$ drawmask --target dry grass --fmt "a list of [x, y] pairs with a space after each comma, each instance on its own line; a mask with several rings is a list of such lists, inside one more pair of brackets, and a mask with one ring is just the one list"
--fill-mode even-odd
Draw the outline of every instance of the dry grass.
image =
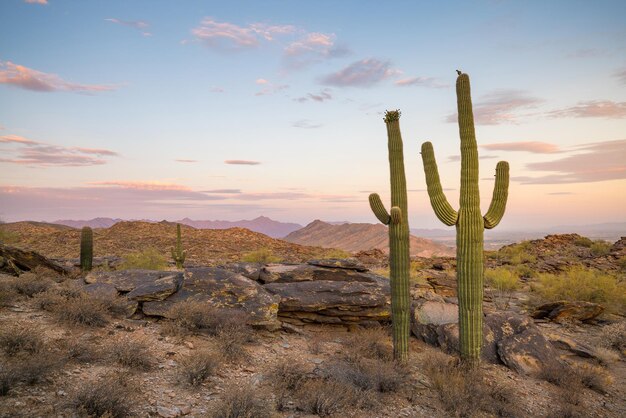
[[217, 418], [270, 418], [273, 414], [273, 409], [268, 401], [258, 393], [258, 390], [249, 384], [230, 384], [225, 389], [213, 412], [210, 416]]
[[408, 385], [408, 374], [405, 368], [395, 362], [382, 360], [375, 360], [363, 358], [357, 358], [336, 362], [332, 364], [324, 370], [326, 377], [332, 380], [350, 385], [359, 390], [382, 393], [399, 392]]
[[80, 412], [96, 417], [102, 417], [119, 418], [131, 416], [131, 408], [133, 396], [133, 391], [127, 380], [120, 376], [106, 376], [101, 379], [83, 384], [79, 388], [72, 396], [69, 402], [69, 406]]
[[32, 297], [37, 294], [45, 291], [52, 287], [55, 282], [51, 279], [46, 277], [41, 277], [33, 273], [25, 273], [13, 281], [13, 285], [16, 291], [20, 294], [30, 297]]
[[364, 328], [354, 332], [349, 333], [342, 341], [346, 355], [351, 358], [360, 357], [390, 361], [393, 357], [393, 349], [390, 341], [390, 337], [388, 329], [383, 327], [374, 327], [372, 328]]
[[342, 412], [349, 408], [360, 408], [363, 394], [350, 385], [340, 382], [324, 380], [319, 378], [309, 380], [299, 387], [295, 394], [298, 409], [304, 412], [315, 414], [321, 417], [325, 417]]
[[43, 354], [38, 352], [38, 354], [22, 356], [12, 359], [6, 362], [0, 363], [0, 396], [7, 395], [12, 388], [21, 383], [32, 385], [40, 382], [51, 373], [59, 368], [62, 364], [58, 357], [49, 353]]
[[3, 279], [0, 282], [0, 307], [10, 306], [14, 303], [21, 297], [13, 285], [14, 279]]
[[276, 396], [276, 406], [279, 411], [286, 410], [292, 400], [294, 393], [302, 384], [306, 382], [310, 375], [308, 368], [305, 363], [295, 358], [282, 358], [270, 373], [269, 377], [272, 382]]
[[45, 345], [44, 340], [43, 332], [37, 328], [28, 328], [13, 326], [11, 327], [3, 327], [3, 329], [0, 333], [0, 348], [9, 356], [14, 356], [22, 353], [35, 354], [41, 352]]
[[148, 342], [144, 339], [131, 336], [128, 336], [112, 343], [109, 350], [111, 355], [111, 358], [119, 364], [135, 370], [146, 371], [152, 367], [154, 359], [150, 351]]
[[209, 350], [201, 350], [193, 352], [180, 360], [178, 373], [181, 382], [194, 386], [199, 386], [209, 378], [214, 375], [221, 365], [223, 360], [220, 354]]
[[75, 325], [83, 325], [97, 327], [101, 327], [107, 324], [109, 319], [107, 306], [100, 300], [77, 289], [69, 287], [60, 287], [50, 289], [37, 295], [34, 299], [35, 306], [41, 309], [54, 313], [60, 321]]
[[615, 350], [621, 353], [626, 353], [626, 321], [622, 321], [620, 322], [604, 326], [600, 335], [599, 340], [605, 348]]

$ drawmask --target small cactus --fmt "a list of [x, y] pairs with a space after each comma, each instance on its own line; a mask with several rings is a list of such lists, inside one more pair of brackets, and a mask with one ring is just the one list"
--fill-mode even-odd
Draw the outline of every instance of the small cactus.
[[93, 260], [93, 233], [91, 227], [86, 226], [81, 229], [80, 252], [80, 264], [82, 272], [88, 272], [92, 270]]
[[370, 206], [375, 216], [384, 224], [389, 226], [389, 249], [392, 322], [392, 332], [394, 359], [404, 362], [408, 357], [408, 345], [410, 330], [409, 270], [410, 264], [408, 212], [406, 183], [403, 154], [403, 145], [399, 126], [400, 110], [386, 111], [384, 120], [387, 126], [390, 169], [391, 197], [391, 212], [387, 212], [378, 194], [374, 193], [369, 196]]
[[461, 359], [468, 365], [475, 366], [479, 363], [482, 344], [482, 311], [484, 272], [483, 261], [483, 230], [494, 228], [503, 217], [508, 196], [509, 166], [507, 162], [501, 161], [497, 164], [495, 184], [491, 203], [487, 213], [483, 216], [480, 209], [478, 152], [476, 140], [470, 90], [469, 75], [459, 72], [456, 83], [458, 114], [461, 147], [461, 168], [460, 207], [458, 212], [449, 204], [442, 190], [432, 144], [428, 142], [423, 143], [421, 150], [428, 192], [433, 210], [438, 218], [448, 226], [456, 225], [457, 265], [457, 275], [459, 310], [459, 334]]
[[172, 257], [176, 264], [177, 269], [182, 269], [186, 256], [186, 251], [182, 251], [181, 232], [181, 228], [180, 224], [177, 224], [177, 233], [176, 246], [171, 248]]

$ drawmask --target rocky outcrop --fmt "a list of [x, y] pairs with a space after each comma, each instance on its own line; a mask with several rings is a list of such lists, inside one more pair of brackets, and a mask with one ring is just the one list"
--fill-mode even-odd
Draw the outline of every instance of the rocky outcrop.
[[171, 317], [171, 309], [177, 304], [191, 301], [204, 302], [215, 308], [234, 308], [242, 311], [248, 315], [248, 323], [254, 326], [269, 329], [277, 329], [281, 326], [277, 318], [279, 298], [268, 292], [256, 282], [238, 274], [219, 268], [204, 267], [185, 270], [185, 278], [181, 288], [175, 293], [161, 301], [147, 301], [143, 303], [143, 313], [150, 316]]
[[157, 300], [161, 300], [175, 292], [180, 288], [183, 282], [183, 272], [132, 269], [130, 270], [108, 271], [102, 271], [92, 272], [86, 275], [84, 279], [85, 283], [89, 284], [96, 283], [107, 283], [113, 285], [119, 292], [126, 293], [128, 298], [140, 301]]
[[555, 301], [537, 307], [531, 315], [534, 319], [548, 319], [557, 322], [580, 321], [587, 321], [595, 318], [601, 314], [604, 310], [604, 307], [595, 303], [580, 301]]
[[70, 274], [71, 270], [62, 266], [34, 251], [25, 250], [2, 244], [0, 244], [0, 272], [16, 276], [22, 273], [39, 268], [44, 268], [63, 275]]
[[365, 272], [367, 270], [358, 264], [354, 268], [342, 267], [331, 267], [307, 264], [287, 265], [289, 264], [269, 264], [261, 269], [259, 280], [263, 283], [289, 283], [307, 281], [335, 281], [348, 282], [352, 281], [359, 282], [371, 282], [380, 276]]

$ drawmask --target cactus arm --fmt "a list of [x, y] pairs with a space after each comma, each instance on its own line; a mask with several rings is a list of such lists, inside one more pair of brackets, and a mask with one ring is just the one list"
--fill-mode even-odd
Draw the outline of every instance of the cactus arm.
[[458, 213], [452, 208], [443, 192], [432, 145], [430, 142], [425, 142], [421, 148], [422, 157], [428, 192], [433, 210], [438, 218], [447, 226], [451, 226], [456, 224], [458, 217]]
[[505, 161], [501, 161], [497, 164], [496, 171], [496, 179], [491, 203], [489, 208], [484, 217], [484, 227], [487, 229], [491, 229], [498, 225], [504, 214], [508, 196], [509, 174], [509, 164]]
[[390, 222], [391, 218], [380, 198], [380, 196], [376, 193], [372, 193], [369, 197], [370, 206], [374, 214], [380, 222], [387, 226]]

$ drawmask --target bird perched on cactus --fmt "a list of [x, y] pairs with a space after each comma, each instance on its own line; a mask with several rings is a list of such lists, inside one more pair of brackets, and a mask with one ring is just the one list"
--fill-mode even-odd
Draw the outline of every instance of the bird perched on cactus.
[[182, 250], [181, 233], [181, 228], [180, 224], [177, 224], [177, 233], [176, 246], [171, 248], [172, 257], [175, 262], [178, 269], [182, 269], [186, 256], [186, 251]]
[[429, 141], [422, 144], [421, 151], [428, 192], [433, 210], [438, 218], [448, 226], [456, 225], [457, 275], [459, 310], [459, 329], [460, 351], [462, 360], [471, 366], [475, 366], [479, 363], [482, 344], [482, 324], [483, 314], [482, 309], [484, 276], [483, 259], [483, 230], [494, 228], [503, 217], [508, 196], [509, 166], [507, 162], [501, 161], [497, 164], [493, 197], [487, 213], [483, 216], [480, 209], [478, 156], [470, 89], [470, 81], [467, 74], [459, 73], [456, 82], [456, 86], [461, 156], [460, 206], [458, 212], [453, 209], [443, 193], [432, 145]]
[[387, 212], [378, 194], [374, 193], [369, 196], [369, 200], [372, 211], [381, 222], [389, 227], [389, 252], [391, 299], [392, 321], [392, 332], [394, 359], [404, 362], [408, 357], [408, 343], [410, 327], [409, 269], [410, 265], [409, 246], [409, 235], [407, 194], [403, 155], [403, 145], [399, 126], [400, 110], [386, 111], [384, 120], [387, 128], [391, 191], [391, 211]]
[[87, 272], [91, 271], [93, 262], [93, 233], [91, 227], [86, 226], [81, 229], [80, 250], [80, 264], [82, 272]]

